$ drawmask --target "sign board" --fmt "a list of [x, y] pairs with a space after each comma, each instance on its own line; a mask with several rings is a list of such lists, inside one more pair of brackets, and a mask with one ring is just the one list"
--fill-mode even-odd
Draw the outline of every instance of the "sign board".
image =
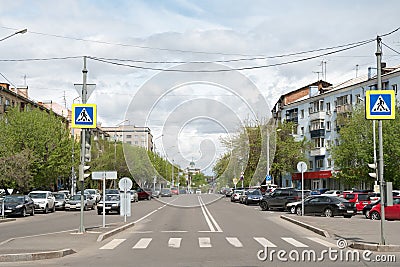
[[96, 104], [73, 104], [72, 107], [72, 128], [96, 128], [97, 124], [97, 108]]
[[92, 179], [94, 180], [113, 179], [117, 179], [117, 172], [115, 171], [100, 171], [96, 172], [92, 172]]
[[270, 175], [266, 175], [266, 179], [265, 177], [266, 181], [266, 184], [271, 184], [272, 178], [272, 176]]
[[233, 180], [232, 180], [235, 185], [238, 183], [238, 179], [237, 178], [233, 178]]
[[375, 120], [390, 119], [395, 119], [395, 94], [394, 90], [370, 90], [366, 92], [366, 118]]
[[124, 190], [129, 191], [131, 189], [133, 184], [131, 179], [126, 177], [124, 177], [120, 179], [119, 184], [119, 189], [122, 191], [126, 191]]
[[131, 216], [131, 195], [129, 190], [128, 193], [122, 192], [120, 194], [120, 216], [124, 216], [125, 218], [125, 223], [126, 221], [126, 216]]
[[305, 162], [299, 161], [301, 162], [298, 162], [297, 166], [297, 170], [300, 172], [305, 172], [307, 169], [307, 164]]

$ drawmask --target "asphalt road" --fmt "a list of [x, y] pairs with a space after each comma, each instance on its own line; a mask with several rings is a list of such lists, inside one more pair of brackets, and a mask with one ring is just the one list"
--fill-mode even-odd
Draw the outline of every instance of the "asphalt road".
[[[331, 249], [338, 250], [335, 240], [325, 238], [279, 218], [280, 212], [268, 211], [263, 213], [257, 205], [249, 206], [230, 202], [229, 198], [225, 198], [218, 195], [181, 195], [170, 198], [160, 198], [163, 202], [155, 200], [132, 203], [133, 214], [128, 221], [135, 221], [135, 226], [104, 241], [96, 243], [73, 255], [58, 259], [40, 261], [40, 265], [49, 266], [192, 266], [321, 266], [322, 262], [326, 266], [378, 266], [376, 262], [356, 261], [349, 262], [344, 259], [331, 259], [327, 253], [318, 261], [322, 252]], [[79, 223], [79, 212], [75, 213], [56, 212], [55, 214], [26, 218], [27, 223], [30, 219], [37, 224], [46, 224], [49, 230], [55, 231], [75, 226]], [[86, 217], [86, 222], [101, 224], [101, 217], [90, 210]], [[304, 251], [315, 251], [316, 260], [301, 260], [301, 256]], [[32, 266], [32, 263], [8, 263], [3, 266]], [[121, 221], [122, 217], [118, 216], [107, 216], [108, 221]], [[46, 225], [32, 230], [45, 232]], [[285, 254], [278, 258], [278, 250]], [[293, 261], [299, 253], [300, 257], [298, 261]], [[55, 222], [62, 224], [55, 228]], [[2, 234], [4, 228], [0, 225], [0, 230]], [[15, 229], [19, 226], [7, 226]], [[21, 226], [25, 223], [18, 222]]]

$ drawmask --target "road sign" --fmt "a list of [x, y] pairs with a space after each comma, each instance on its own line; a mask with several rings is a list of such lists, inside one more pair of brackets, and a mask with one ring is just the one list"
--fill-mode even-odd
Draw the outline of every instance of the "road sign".
[[126, 177], [122, 178], [121, 178], [119, 182], [119, 188], [121, 191], [125, 191], [125, 190], [127, 191], [131, 189], [133, 184], [131, 179]]
[[299, 161], [301, 162], [298, 162], [297, 166], [297, 170], [300, 172], [305, 172], [307, 169], [307, 164], [305, 162]]
[[117, 172], [115, 171], [100, 171], [96, 172], [92, 172], [92, 179], [94, 180], [113, 179], [117, 179]]
[[238, 179], [237, 178], [233, 178], [233, 183], [236, 185], [238, 183]]
[[120, 194], [120, 204], [121, 202], [120, 210], [120, 215], [125, 217], [124, 218], [125, 223], [126, 221], [126, 216], [131, 216], [131, 204], [130, 206], [131, 201], [131, 197], [130, 188], [131, 190], [133, 184], [131, 179], [127, 177], [124, 177], [120, 179], [119, 184], [119, 188], [122, 192]]
[[269, 184], [271, 184], [272, 178], [272, 176], [270, 175], [266, 175], [266, 179], [265, 177], [266, 181], [266, 183]]
[[96, 104], [73, 104], [72, 107], [72, 128], [96, 128], [97, 120], [97, 108]]
[[395, 119], [395, 94], [394, 90], [367, 90], [366, 93], [366, 119], [375, 119], [379, 120], [384, 119]]

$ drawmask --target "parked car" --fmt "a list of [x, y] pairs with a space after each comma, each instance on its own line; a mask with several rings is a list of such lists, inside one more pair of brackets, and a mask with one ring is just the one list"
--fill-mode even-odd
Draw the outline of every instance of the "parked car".
[[[286, 205], [286, 210], [293, 214], [296, 214], [296, 207], [299, 203], [301, 206], [302, 201], [300, 200], [301, 201], [291, 202]], [[306, 198], [305, 196], [305, 200], [311, 196], [309, 194]]]
[[263, 211], [271, 209], [271, 208], [285, 210], [288, 203], [293, 202], [295, 202], [301, 200], [301, 198], [302, 192], [293, 188], [277, 188], [273, 192], [264, 195], [259, 204], [261, 208]]
[[228, 188], [225, 192], [225, 196], [227, 197], [231, 197], [234, 191], [234, 189], [232, 188]]
[[120, 193], [118, 189], [106, 189], [105, 192], [106, 196], [108, 194], [119, 194]]
[[55, 192], [54, 191], [53, 195], [55, 198], [55, 206], [56, 210], [63, 210], [65, 209], [65, 205], [67, 200], [65, 193]]
[[23, 217], [25, 217], [29, 213], [32, 217], [35, 213], [35, 206], [34, 202], [29, 196], [23, 195], [7, 195], [3, 197], [4, 205], [4, 213], [6, 216], [15, 215], [19, 215]]
[[105, 202], [103, 199], [98, 203], [97, 208], [97, 212], [99, 215], [102, 214], [103, 210], [103, 204], [105, 204], [105, 213], [107, 214], [111, 212], [115, 212], [118, 214], [120, 214], [120, 195], [118, 194], [106, 194], [105, 197]]
[[175, 187], [171, 187], [171, 193], [174, 195], [178, 195], [179, 194], [179, 190]]
[[160, 192], [161, 191], [152, 189], [151, 192], [152, 190], [152, 197], [155, 198], [159, 198], [160, 196]]
[[340, 196], [342, 193], [342, 191], [338, 190], [329, 190], [325, 192], [320, 195], [336, 196]]
[[234, 202], [239, 201], [241, 195], [244, 194], [244, 190], [239, 189], [235, 189], [232, 195], [231, 196], [231, 202]]
[[[393, 197], [393, 205], [391, 206], [387, 206], [384, 208], [385, 214], [385, 219], [388, 220], [400, 220], [400, 197], [396, 196], [397, 197]], [[374, 207], [373, 206], [369, 213], [370, 219], [375, 220], [380, 220], [381, 218], [381, 203], [377, 203]]]
[[50, 211], [55, 212], [56, 208], [55, 203], [55, 198], [50, 191], [33, 191], [29, 193], [29, 196], [33, 199], [35, 206], [35, 211], [40, 211], [46, 214]]
[[201, 192], [202, 194], [201, 189], [196, 189], [195, 193], [197, 194], [201, 194]]
[[[304, 214], [319, 215], [324, 215], [325, 217], [342, 216], [346, 218], [350, 218], [356, 214], [356, 210], [355, 203], [344, 199], [339, 197], [333, 196], [327, 196], [317, 195], [315, 196], [311, 196], [304, 201]], [[296, 213], [301, 216], [302, 210], [302, 205], [300, 202], [296, 207]]]
[[67, 199], [72, 195], [70, 194], [69, 190], [60, 190], [56, 193], [64, 193], [65, 194]]
[[320, 195], [324, 193], [330, 189], [327, 188], [317, 188], [319, 189], [315, 189], [311, 191], [311, 195]]
[[[78, 194], [73, 196], [66, 202], [65, 206], [65, 210], [69, 211], [70, 210], [80, 210], [81, 208], [81, 195], [79, 194], [78, 196]], [[91, 209], [95, 209], [95, 200], [88, 194], [84, 194], [84, 206], [83, 208], [85, 211]]]
[[139, 188], [135, 191], [137, 191], [139, 201], [140, 200], [147, 199], [147, 200], [151, 200], [152, 194], [152, 193], [151, 189], [147, 188]]
[[162, 188], [161, 191], [160, 195], [162, 196], [160, 197], [172, 197], [172, 194], [170, 189], [168, 188]]
[[371, 203], [370, 196], [368, 193], [364, 192], [356, 192], [352, 191], [354, 192], [343, 192], [343, 198], [351, 202], [355, 203], [357, 210], [358, 211], [362, 211], [364, 206]]
[[131, 196], [131, 202], [137, 202], [139, 201], [138, 194], [136, 190], [130, 190]]
[[380, 199], [377, 200], [372, 202], [371, 203], [364, 206], [362, 212], [365, 217], [365, 218], [370, 219], [370, 211], [373, 207], [379, 203], [380, 203]]
[[187, 194], [187, 193], [186, 189], [180, 189], [179, 192], [179, 194]]
[[245, 194], [243, 200], [242, 200], [245, 205], [254, 204], [252, 203], [256, 203], [258, 204], [262, 198], [263, 197], [260, 190], [259, 189], [256, 189], [252, 190], [248, 190]]
[[85, 194], [87, 191], [95, 201], [95, 203], [98, 203], [100, 201], [101, 197], [100, 191], [97, 189], [86, 189], [84, 190]]

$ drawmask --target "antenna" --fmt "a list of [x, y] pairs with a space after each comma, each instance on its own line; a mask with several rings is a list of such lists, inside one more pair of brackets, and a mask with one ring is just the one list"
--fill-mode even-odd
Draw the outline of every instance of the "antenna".
[[318, 75], [318, 81], [320, 80], [319, 76], [320, 77], [319, 75], [323, 72], [317, 71], [313, 71], [313, 73], [317, 73]]

